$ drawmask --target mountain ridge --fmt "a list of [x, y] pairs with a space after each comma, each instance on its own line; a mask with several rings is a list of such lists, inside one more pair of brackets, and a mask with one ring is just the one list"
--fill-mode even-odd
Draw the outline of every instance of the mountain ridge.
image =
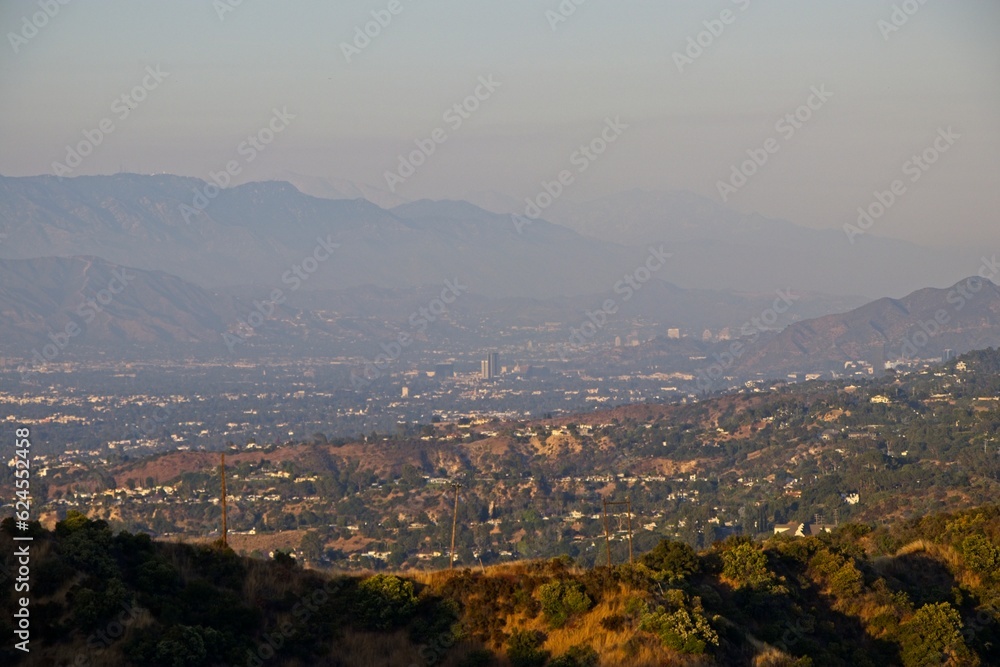
[[959, 354], [972, 350], [1000, 346], [1000, 288], [990, 280], [972, 275], [949, 288], [923, 288], [898, 299], [884, 297], [845, 313], [829, 315], [792, 324], [742, 361], [742, 368], [759, 370], [767, 368], [774, 372], [825, 372], [849, 362], [861, 360], [877, 363], [903, 359], [942, 357], [947, 348]]
[[559, 199], [529, 226], [517, 227], [508, 213], [497, 213], [460, 200], [391, 201], [388, 210], [358, 196], [365, 188], [304, 192], [293, 184], [280, 181], [250, 182], [223, 189], [195, 178], [169, 175], [118, 174], [109, 176], [53, 177], [0, 177], [0, 256], [14, 258], [91, 254], [124, 265], [164, 270], [209, 288], [258, 283], [269, 275], [278, 276], [313, 250], [318, 236], [335, 235], [346, 251], [336, 262], [325, 265], [306, 288], [359, 285], [359, 276], [384, 288], [436, 284], [459, 273], [485, 294], [509, 296], [557, 296], [600, 292], [641, 261], [641, 248], [664, 245], [674, 256], [658, 277], [684, 287], [769, 291], [787, 289], [845, 295], [905, 295], [924, 285], [949, 285], [970, 272], [964, 253], [954, 249], [934, 250], [868, 233], [853, 245], [838, 230], [818, 230], [758, 215], [746, 215], [689, 192], [629, 191], [579, 204]]

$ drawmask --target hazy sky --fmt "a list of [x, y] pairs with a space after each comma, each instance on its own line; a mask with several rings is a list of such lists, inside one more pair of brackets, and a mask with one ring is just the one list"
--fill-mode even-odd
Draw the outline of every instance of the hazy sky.
[[[746, 183], [728, 196], [728, 205], [810, 226], [840, 228], [898, 178], [905, 188], [872, 232], [926, 243], [977, 244], [1000, 253], [1000, 39], [1000, 4], [995, 0], [841, 0], [821, 3], [786, 0], [671, 2], [664, 0], [399, 0], [397, 15], [386, 14], [391, 0], [275, 1], [255, 0], [71, 1], [48, 18], [37, 2], [4, 1], [0, 7], [0, 115], [0, 174], [46, 174], [95, 128], [112, 127], [71, 175], [127, 171], [207, 176], [235, 160], [242, 181], [269, 177], [284, 170], [386, 186], [385, 171], [398, 169], [398, 157], [440, 127], [446, 139], [396, 191], [404, 198], [459, 197], [471, 191], [495, 190], [520, 198], [538, 193], [541, 182], [580, 165], [573, 152], [601, 135], [607, 118], [618, 118], [629, 127], [566, 188], [566, 198], [579, 200], [627, 189], [688, 190], [720, 200], [718, 185], [755, 149], [778, 148]], [[474, 93], [480, 76], [500, 84], [458, 128], [445, 111]], [[392, 18], [348, 63], [342, 48], [376, 11]], [[272, 122], [275, 108], [295, 115], [262, 151], [239, 144]], [[941, 129], [960, 134], [926, 171], [906, 162], [931, 147]], [[775, 124], [807, 102], [813, 88], [831, 92], [798, 127]], [[702, 52], [679, 68], [677, 58], [701, 32]], [[141, 101], [120, 99], [145, 83]], [[556, 24], [560, 6], [576, 10]]]

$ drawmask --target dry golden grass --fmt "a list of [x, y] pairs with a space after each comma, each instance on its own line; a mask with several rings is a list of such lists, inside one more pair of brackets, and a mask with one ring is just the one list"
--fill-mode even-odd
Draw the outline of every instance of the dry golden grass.
[[[634, 596], [647, 597], [644, 592], [621, 587], [615, 592], [606, 592], [600, 603], [562, 628], [550, 630], [541, 614], [532, 619], [524, 615], [518, 615], [508, 618], [505, 631], [509, 633], [517, 629], [540, 630], [548, 636], [543, 648], [556, 658], [577, 645], [589, 645], [599, 653], [602, 667], [648, 667], [664, 665], [688, 666], [715, 664], [708, 658], [681, 655], [665, 647], [655, 637], [635, 632], [630, 626], [617, 631], [607, 629], [600, 622], [607, 617], [624, 613], [628, 600]], [[448, 570], [399, 573], [432, 590], [438, 589], [463, 570]], [[516, 577], [528, 575], [539, 564], [524, 561], [487, 567], [485, 577]], [[448, 660], [441, 663], [444, 667], [458, 662], [472, 647], [457, 647], [448, 653]], [[373, 648], [365, 648], [366, 642], [356, 638], [351, 640], [350, 647], [365, 651], [361, 656], [368, 657]], [[488, 646], [501, 658], [500, 665], [505, 665], [505, 646]], [[567, 573], [581, 575], [585, 570], [571, 567]]]
[[[639, 635], [629, 627], [616, 631], [605, 628], [600, 622], [607, 617], [623, 613], [630, 597], [637, 596], [645, 597], [644, 593], [621, 587], [616, 593], [606, 592], [602, 601], [586, 613], [574, 619], [562, 628], [550, 629], [541, 614], [532, 620], [520, 615], [508, 619], [506, 631], [511, 632], [517, 629], [540, 630], [548, 636], [543, 646], [554, 658], [566, 653], [572, 646], [587, 645], [596, 650], [601, 657], [599, 664], [603, 667], [647, 667], [655, 665], [687, 665], [712, 664], [710, 660], [680, 655], [665, 647], [656, 638]], [[506, 574], [515, 574], [526, 567], [522, 564], [518, 567], [505, 566]], [[504, 647], [492, 647], [500, 653]]]
[[878, 571], [892, 571], [899, 559], [905, 556], [916, 554], [923, 554], [930, 558], [946, 565], [949, 572], [958, 577], [960, 583], [971, 584], [979, 582], [979, 577], [965, 568], [962, 556], [950, 545], [940, 544], [926, 540], [918, 539], [900, 548], [893, 558], [880, 558], [875, 561], [876, 566], [882, 569]]
[[795, 663], [795, 658], [773, 647], [768, 646], [763, 651], [755, 656], [752, 663], [754, 667], [790, 667]]
[[245, 600], [252, 604], [257, 600], [264, 599], [281, 599], [285, 593], [293, 590], [295, 585], [295, 579], [288, 577], [275, 576], [274, 568], [269, 563], [262, 561], [249, 561], [246, 575], [244, 579], [243, 594]]

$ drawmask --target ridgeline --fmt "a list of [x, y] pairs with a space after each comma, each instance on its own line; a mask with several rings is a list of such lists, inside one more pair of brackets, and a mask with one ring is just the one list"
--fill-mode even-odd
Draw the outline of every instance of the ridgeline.
[[141, 665], [145, 667], [244, 666], [482, 666], [824, 665], [1000, 665], [1000, 506], [991, 505], [879, 527], [853, 523], [813, 537], [774, 536], [762, 542], [734, 536], [699, 552], [680, 542], [664, 540], [634, 563], [583, 570], [566, 557], [479, 568], [417, 573], [331, 574], [303, 569], [280, 550], [267, 560], [245, 558], [220, 545], [193, 545], [155, 541], [145, 534], [113, 533], [108, 524], [73, 511], [51, 531], [30, 524], [32, 563], [29, 591], [14, 593], [17, 564], [14, 520], [3, 521], [0, 544], [4, 556], [1, 634], [14, 638], [16, 597], [30, 596], [30, 654], [14, 649], [11, 639], [0, 650], [4, 665], [63, 666]]

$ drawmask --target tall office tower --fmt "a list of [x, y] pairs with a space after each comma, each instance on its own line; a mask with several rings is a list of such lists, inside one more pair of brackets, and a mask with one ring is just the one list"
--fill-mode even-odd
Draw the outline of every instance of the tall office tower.
[[499, 369], [499, 354], [494, 352], [488, 354], [488, 358], [481, 362], [481, 374], [484, 379], [493, 379], [498, 375]]
[[872, 372], [875, 377], [883, 377], [886, 369], [886, 358], [885, 347], [883, 344], [883, 347], [875, 352], [872, 364], [873, 368]]

